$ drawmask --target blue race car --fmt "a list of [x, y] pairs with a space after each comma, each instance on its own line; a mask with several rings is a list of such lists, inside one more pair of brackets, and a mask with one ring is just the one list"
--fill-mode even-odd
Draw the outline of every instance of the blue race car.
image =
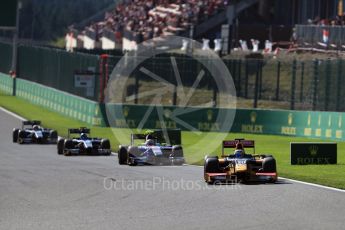
[[58, 135], [57, 131], [51, 129], [47, 129], [40, 126], [41, 125], [41, 121], [34, 120], [32, 121], [23, 121], [22, 123], [22, 127], [20, 128], [14, 128], [13, 131], [13, 141], [14, 143], [25, 144], [33, 143], [40, 144], [54, 144], [56, 143], [58, 139]]
[[[154, 130], [153, 133], [147, 135], [145, 134], [131, 134], [131, 144], [128, 146], [120, 145], [118, 153], [118, 160], [120, 165], [128, 165], [132, 166], [139, 165], [182, 165], [185, 161], [183, 154], [183, 149], [181, 145], [181, 130], [168, 130], [165, 132], [162, 130]], [[136, 140], [145, 140], [145, 143], [137, 145], [133, 142]], [[164, 137], [164, 132], [167, 136], [168, 137]]]
[[[111, 155], [111, 149], [110, 142], [108, 139], [96, 138], [92, 138], [88, 137], [88, 133], [89, 135], [91, 130], [84, 127], [77, 129], [68, 129], [68, 139], [59, 138], [57, 145], [57, 151], [59, 155], [63, 155], [67, 156], [74, 155]], [[78, 134], [78, 138], [77, 136], [71, 137], [71, 134]]]

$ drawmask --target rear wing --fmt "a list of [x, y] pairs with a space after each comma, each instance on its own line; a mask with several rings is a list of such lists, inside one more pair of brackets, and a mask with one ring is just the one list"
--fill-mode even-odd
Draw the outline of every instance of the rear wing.
[[24, 126], [28, 126], [41, 125], [41, 121], [35, 120], [28, 120], [26, 121], [22, 121], [22, 128], [24, 128]]
[[78, 128], [68, 129], [68, 139], [70, 136], [70, 134], [79, 134], [83, 133], [90, 134], [90, 129], [89, 129], [85, 127], [82, 127]]
[[[137, 140], [146, 140], [146, 136], [148, 135], [142, 134], [131, 134], [131, 145], [134, 145], [134, 141]], [[153, 139], [157, 139], [155, 138], [153, 137]], [[151, 135], [152, 137], [152, 134]]]
[[237, 139], [233, 139], [235, 140], [224, 140], [222, 144], [222, 156], [224, 156], [224, 150], [227, 148], [235, 148], [237, 144], [237, 143], [241, 143], [243, 146], [243, 148], [253, 148], [255, 154], [255, 141], [253, 140]]
[[[152, 130], [154, 131], [148, 135], [152, 136], [150, 138], [155, 140], [156, 142], [161, 143], [165, 143], [169, 145], [180, 145], [181, 143], [181, 130], [179, 129], [167, 129], [169, 130], [155, 129], [157, 130]], [[149, 134], [131, 134], [131, 145], [134, 145], [134, 140], [138, 139], [145, 140], [146, 140], [146, 136]]]

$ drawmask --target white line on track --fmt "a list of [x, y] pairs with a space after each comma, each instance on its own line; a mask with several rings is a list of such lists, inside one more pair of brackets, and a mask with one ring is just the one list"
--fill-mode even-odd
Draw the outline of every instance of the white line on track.
[[[281, 177], [278, 178], [281, 179], [297, 183], [306, 185], [320, 188], [330, 190], [340, 192], [344, 192], [345, 194], [345, 190], [321, 185], [312, 183], [306, 182], [301, 181], [287, 178]], [[23, 121], [26, 120], [26, 119], [2, 107], [0, 107], [0, 110], [18, 119]], [[198, 167], [202, 167], [204, 166], [192, 165], [188, 164], [184, 164], [184, 165]], [[110, 155], [117, 156], [117, 153], [112, 152], [112, 154]]]
[[306, 182], [301, 181], [287, 178], [281, 177], [278, 178], [281, 179], [297, 183], [311, 186], [320, 188], [325, 189], [331, 190], [334, 191], [341, 192], [345, 193], [345, 190], [341, 189], [333, 188], [334, 187], [325, 186], [317, 184]]
[[[281, 179], [289, 181], [296, 183], [302, 184], [306, 185], [320, 188], [334, 191], [341, 192], [345, 193], [345, 190], [331, 187], [317, 184], [306, 182], [301, 181], [287, 178], [282, 177], [278, 177], [278, 179]], [[195, 165], [185, 164], [184, 165], [188, 166], [201, 167], [205, 167], [203, 166]]]
[[22, 121], [25, 121], [26, 119], [8, 110], [2, 107], [0, 107], [0, 110], [18, 119]]

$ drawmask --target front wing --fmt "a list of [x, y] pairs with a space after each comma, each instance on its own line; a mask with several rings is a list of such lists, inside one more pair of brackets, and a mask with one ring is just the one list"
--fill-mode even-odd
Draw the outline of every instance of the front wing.
[[235, 183], [243, 181], [250, 182], [273, 182], [277, 181], [278, 176], [277, 172], [255, 172], [244, 174], [232, 174], [228, 172], [221, 172], [217, 173], [205, 173], [204, 177], [205, 181], [209, 183], [220, 182], [230, 182]]
[[87, 150], [89, 149], [82, 150], [78, 148], [73, 148], [75, 149], [64, 149], [64, 154], [67, 155], [95, 155], [93, 156], [102, 155], [110, 155], [111, 153], [111, 149], [95, 149]]
[[26, 138], [22, 138], [22, 143], [27, 144], [55, 144], [57, 143], [57, 139], [55, 138], [46, 137], [48, 138], [42, 138], [42, 141], [40, 141], [37, 139], [35, 139], [31, 137], [24, 137]]
[[129, 156], [128, 160], [128, 164], [131, 165], [182, 165], [185, 161], [184, 157], [143, 157]]

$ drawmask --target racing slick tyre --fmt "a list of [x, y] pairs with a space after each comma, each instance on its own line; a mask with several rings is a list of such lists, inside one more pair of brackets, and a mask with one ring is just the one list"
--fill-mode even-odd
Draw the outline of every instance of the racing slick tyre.
[[220, 171], [220, 167], [218, 157], [207, 157], [206, 155], [204, 165], [204, 176], [205, 182], [207, 182], [209, 184], [213, 184], [216, 182], [213, 180], [209, 181], [207, 178], [206, 173], [216, 173]]
[[207, 158], [205, 161], [204, 168], [204, 172], [207, 173], [215, 173], [219, 172], [220, 168], [219, 167], [219, 162], [218, 158], [212, 157], [211, 158]]
[[111, 149], [110, 141], [107, 139], [102, 139], [101, 141], [100, 148], [103, 149], [109, 150], [110, 151], [105, 153], [106, 155], [110, 155], [111, 153], [110, 149]]
[[124, 165], [127, 164], [128, 156], [127, 149], [125, 147], [121, 146], [120, 147], [118, 154], [118, 160], [120, 165]]
[[262, 171], [265, 172], [276, 172], [276, 160], [272, 157], [267, 157], [263, 160], [262, 167]]
[[110, 149], [111, 148], [110, 141], [107, 139], [102, 139], [101, 142], [101, 148], [104, 149]]
[[63, 153], [64, 147], [64, 143], [66, 141], [62, 138], [58, 140], [57, 147], [57, 151], [58, 155], [62, 155]]
[[24, 143], [24, 139], [26, 136], [26, 132], [23, 130], [19, 130], [17, 142], [20, 144], [23, 144]]
[[51, 140], [55, 140], [53, 141], [58, 140], [58, 135], [57, 131], [53, 130], [51, 130], [50, 132], [50, 136], [49, 134]]
[[18, 137], [19, 129], [13, 129], [13, 143], [16, 143], [18, 139]]
[[64, 145], [64, 150], [63, 154], [66, 156], [67, 156], [71, 155], [71, 152], [69, 150], [74, 148], [74, 145], [72, 140], [65, 140]]

